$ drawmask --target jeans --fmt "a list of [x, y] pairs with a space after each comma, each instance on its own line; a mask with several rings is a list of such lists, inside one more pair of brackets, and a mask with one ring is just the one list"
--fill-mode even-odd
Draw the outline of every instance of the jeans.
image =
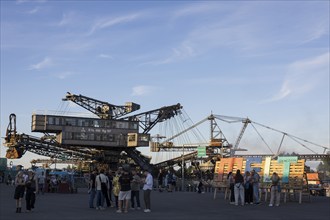
[[273, 206], [274, 202], [276, 196], [276, 205], [278, 206], [280, 203], [280, 194], [281, 194], [279, 190], [278, 192], [278, 186], [271, 186], [271, 193], [270, 204], [272, 204]]
[[144, 195], [145, 209], [151, 209], [151, 200], [150, 196], [151, 194], [151, 190], [147, 189], [148, 190], [144, 190]]
[[137, 206], [137, 207], [141, 207], [140, 204], [139, 191], [133, 191], [132, 189], [131, 194], [131, 207], [134, 208], [135, 206], [135, 201], [134, 201], [136, 198]]
[[37, 189], [33, 188], [27, 188], [26, 193], [26, 209], [30, 211], [32, 210], [30, 209], [34, 209], [34, 206], [36, 198], [35, 191]]
[[96, 192], [95, 188], [94, 188], [90, 190], [89, 201], [89, 207], [92, 208], [94, 207], [94, 201], [96, 193]]
[[244, 206], [245, 200], [245, 196], [244, 187], [243, 183], [236, 183], [234, 186], [235, 201], [235, 205], [238, 205], [239, 201], [239, 197], [240, 198], [242, 206], [243, 204]]
[[230, 188], [231, 194], [230, 192], [231, 197], [230, 198], [230, 202], [235, 202], [235, 198], [234, 187], [234, 183], [232, 183], [230, 184]]
[[260, 202], [259, 195], [259, 183], [253, 183], [253, 197], [254, 197], [253, 199], [255, 203], [259, 203]]
[[97, 190], [96, 193], [97, 194], [96, 205], [98, 207], [103, 207], [104, 203], [104, 198], [103, 194], [101, 190]]

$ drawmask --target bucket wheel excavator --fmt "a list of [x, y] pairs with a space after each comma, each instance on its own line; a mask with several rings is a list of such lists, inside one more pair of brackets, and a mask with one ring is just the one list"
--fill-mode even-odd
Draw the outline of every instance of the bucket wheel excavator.
[[101, 101], [85, 96], [72, 94], [68, 92], [63, 101], [71, 101], [91, 112], [98, 117], [91, 118], [72, 116], [36, 114], [32, 114], [32, 132], [41, 132], [45, 135], [41, 138], [22, 133], [18, 133], [16, 129], [16, 115], [12, 113], [9, 117], [9, 124], [7, 128], [4, 146], [8, 147], [6, 157], [10, 159], [15, 159], [20, 158], [28, 151], [44, 156], [65, 160], [76, 160], [91, 161], [95, 160], [115, 166], [119, 163], [120, 158], [123, 154], [130, 158], [143, 169], [152, 170], [153, 168], [150, 163], [150, 159], [139, 152], [135, 147], [149, 146], [150, 136], [149, 132], [155, 125], [176, 116], [181, 113], [182, 106], [179, 104], [163, 107], [149, 111], [133, 115], [128, 114], [140, 109], [140, 105], [130, 102], [120, 106]]

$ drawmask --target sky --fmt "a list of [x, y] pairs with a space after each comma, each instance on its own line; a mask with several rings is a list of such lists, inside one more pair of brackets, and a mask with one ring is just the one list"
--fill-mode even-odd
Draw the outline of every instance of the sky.
[[[330, 1], [111, 1], [65, 1], [29, 0], [1, 1], [1, 137], [5, 136], [10, 113], [16, 113], [18, 132], [39, 136], [31, 131], [31, 113], [41, 110], [58, 110], [64, 107], [62, 100], [67, 92], [80, 94], [117, 105], [122, 105], [127, 101], [141, 104], [141, 111], [147, 111], [169, 105], [180, 103], [193, 122], [197, 122], [211, 114], [245, 117], [329, 148], [329, 27]], [[13, 160], [14, 164], [27, 164], [33, 158], [43, 157], [28, 153], [20, 160]], [[74, 105], [68, 105], [69, 111], [78, 112], [82, 109]], [[1, 157], [5, 156], [6, 148], [1, 145]], [[312, 148], [321, 154], [323, 149]], [[303, 153], [300, 149], [293, 149]]]

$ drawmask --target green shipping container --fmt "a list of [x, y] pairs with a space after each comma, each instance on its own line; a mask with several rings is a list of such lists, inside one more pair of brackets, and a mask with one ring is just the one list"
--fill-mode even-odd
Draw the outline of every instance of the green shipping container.
[[0, 158], [0, 170], [6, 170], [7, 168], [7, 158]]

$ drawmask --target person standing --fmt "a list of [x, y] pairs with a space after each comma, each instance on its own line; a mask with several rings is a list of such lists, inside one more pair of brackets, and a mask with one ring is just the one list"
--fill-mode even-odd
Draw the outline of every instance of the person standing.
[[141, 179], [139, 175], [137, 174], [136, 170], [133, 170], [132, 173], [132, 177], [133, 179], [131, 183], [131, 209], [135, 209], [135, 200], [136, 202], [136, 209], [140, 210], [141, 209], [140, 202], [139, 194], [140, 188]]
[[230, 204], [235, 204], [235, 197], [234, 188], [235, 182], [234, 177], [232, 172], [229, 172], [227, 177], [228, 185], [229, 183], [230, 195]]
[[101, 169], [100, 172], [100, 174], [96, 176], [96, 181], [95, 179], [96, 187], [96, 192], [97, 196], [96, 203], [96, 209], [99, 210], [104, 210], [104, 200], [105, 198], [103, 194], [104, 189], [105, 187], [107, 191], [107, 185], [106, 187], [107, 182], [107, 178], [105, 174], [103, 169]]
[[12, 179], [11, 174], [8, 174], [7, 180], [6, 184], [12, 186], [13, 185], [12, 181], [13, 183]]
[[113, 184], [113, 192], [115, 199], [115, 205], [117, 210], [119, 209], [118, 202], [118, 198], [120, 190], [119, 177], [120, 179], [121, 174], [121, 170], [119, 169], [117, 170], [112, 182]]
[[90, 175], [89, 186], [89, 206], [90, 208], [94, 208], [94, 203], [96, 192], [96, 179], [97, 171], [95, 170], [94, 169]]
[[244, 179], [240, 172], [240, 170], [237, 170], [236, 173], [235, 178], [234, 176], [235, 182], [234, 188], [235, 198], [235, 205], [237, 206], [240, 198], [242, 206], [244, 206], [245, 201], [244, 194]]
[[248, 204], [253, 204], [253, 187], [251, 181], [251, 176], [249, 171], [246, 171], [244, 176], [244, 180], [245, 196], [245, 203]]
[[16, 176], [15, 179], [14, 183], [16, 187], [15, 189], [14, 198], [16, 201], [16, 213], [21, 213], [22, 201], [23, 196], [24, 198], [25, 186], [25, 182], [24, 175], [23, 171], [19, 171]]
[[102, 185], [104, 185], [102, 189], [102, 193], [105, 199], [107, 206], [108, 207], [112, 206], [111, 205], [110, 199], [109, 196], [110, 183], [109, 180], [108, 175], [104, 175], [106, 176], [106, 183]]
[[251, 180], [253, 188], [253, 200], [255, 203], [256, 204], [260, 204], [259, 191], [260, 185], [259, 187], [260, 178], [259, 174], [254, 170], [252, 170], [251, 173]]
[[151, 193], [153, 186], [153, 178], [151, 174], [146, 170], [144, 171], [145, 179], [143, 188], [144, 194], [144, 199], [145, 207], [144, 212], [147, 213], [151, 212]]
[[35, 208], [36, 194], [38, 190], [38, 180], [33, 170], [29, 170], [27, 180], [25, 184], [26, 188], [26, 208], [27, 212], [31, 212]]
[[172, 170], [170, 170], [172, 169], [168, 170], [167, 178], [168, 188], [168, 192], [173, 192], [174, 184], [174, 175]]
[[114, 207], [114, 203], [112, 199], [113, 185], [113, 174], [112, 170], [109, 170], [108, 174], [107, 172], [107, 176], [109, 181], [109, 185], [108, 194], [110, 202], [111, 207]]
[[274, 172], [271, 178], [272, 183], [271, 188], [271, 195], [270, 202], [269, 206], [272, 207], [274, 203], [275, 198], [276, 196], [276, 204], [274, 205], [279, 206], [280, 204], [280, 195], [281, 191], [280, 186], [280, 178], [276, 172]]
[[118, 197], [119, 201], [118, 203], [119, 209], [118, 207], [117, 213], [122, 213], [122, 208], [124, 205], [125, 210], [123, 211], [126, 213], [128, 212], [129, 202], [131, 198], [131, 182], [133, 179], [131, 175], [129, 173], [127, 169], [124, 169], [122, 174], [119, 179], [120, 189], [120, 191]]
[[164, 173], [161, 168], [160, 170], [159, 168], [158, 178], [157, 176], [158, 182], [158, 186], [159, 192], [161, 192], [163, 191], [162, 187], [163, 189], [162, 185], [163, 187]]
[[41, 191], [42, 196], [44, 193], [45, 182], [46, 176], [45, 178], [45, 173], [42, 171], [41, 175], [38, 177], [38, 186], [39, 190], [38, 191], [38, 195]]

